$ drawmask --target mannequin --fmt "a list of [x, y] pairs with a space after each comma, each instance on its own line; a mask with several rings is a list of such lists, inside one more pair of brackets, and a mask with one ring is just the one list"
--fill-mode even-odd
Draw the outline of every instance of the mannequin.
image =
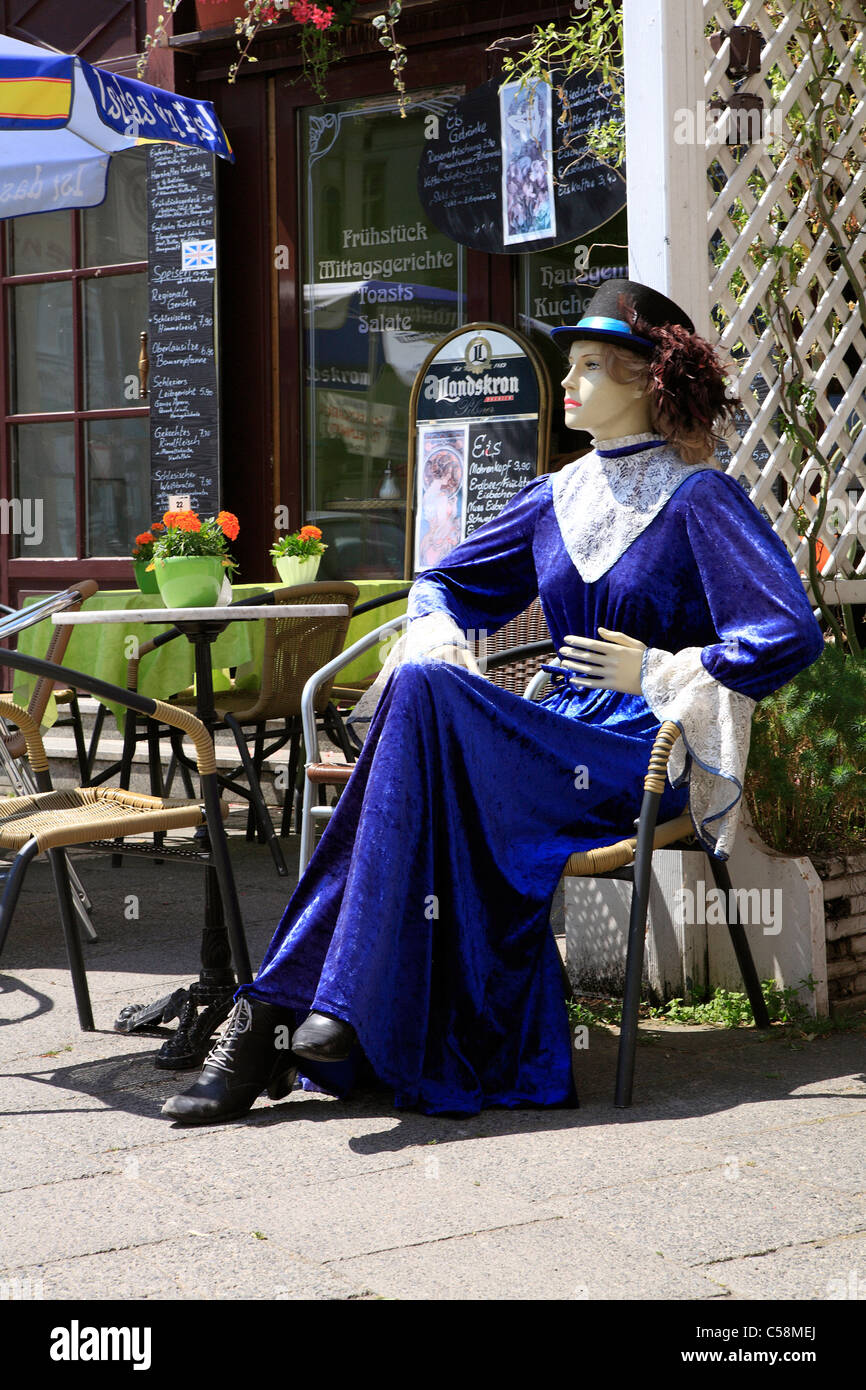
[[[659, 810], [661, 820], [688, 810], [707, 849], [725, 859], [734, 840], [753, 705], [818, 657], [824, 642], [788, 554], [738, 484], [712, 464], [713, 429], [730, 409], [722, 366], [680, 307], [647, 287], [617, 279], [601, 286], [580, 322], [552, 333], [569, 358], [563, 384], [567, 425], [591, 432], [595, 449], [555, 474], [538, 478], [413, 585], [403, 655], [384, 686], [359, 760], [251, 985], [241, 987], [230, 1022], [192, 1087], [165, 1103], [164, 1114], [184, 1125], [213, 1123], [246, 1114], [263, 1090], [276, 1099], [289, 1093], [299, 1069], [306, 1085], [345, 1096], [365, 1071], [393, 1093], [394, 1105], [434, 1114], [473, 1114], [485, 1106], [574, 1105], [570, 1036], [548, 908], [569, 853], [614, 842], [631, 830], [652, 742], [663, 719], [674, 719], [682, 729]], [[496, 630], [539, 595], [561, 661], [541, 702], [527, 702], [483, 679], [468, 649], [467, 630]], [[274, 1041], [289, 1034], [290, 1051]]]

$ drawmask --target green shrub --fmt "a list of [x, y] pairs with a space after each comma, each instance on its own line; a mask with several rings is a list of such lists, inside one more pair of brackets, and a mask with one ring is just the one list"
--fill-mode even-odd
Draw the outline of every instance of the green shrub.
[[833, 853], [866, 845], [866, 662], [841, 654], [835, 646], [827, 644], [821, 658], [782, 689], [759, 704], [754, 716], [745, 792], [757, 831], [768, 846], [785, 853]]

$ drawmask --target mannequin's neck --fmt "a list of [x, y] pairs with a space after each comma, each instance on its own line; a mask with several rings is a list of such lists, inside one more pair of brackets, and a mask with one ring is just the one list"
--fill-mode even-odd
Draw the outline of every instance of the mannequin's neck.
[[607, 440], [616, 439], [647, 433], [651, 430], [650, 408], [648, 399], [642, 396], [635, 399], [632, 405], [617, 414], [616, 418], [605, 424], [597, 426], [593, 433], [593, 439], [596, 444], [600, 444]]

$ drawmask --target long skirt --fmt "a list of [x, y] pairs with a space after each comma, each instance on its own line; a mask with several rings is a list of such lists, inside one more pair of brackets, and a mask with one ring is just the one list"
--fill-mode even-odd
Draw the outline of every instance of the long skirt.
[[[466, 671], [437, 661], [399, 666], [383, 692], [358, 762], [272, 940], [256, 980], [238, 992], [292, 1010], [298, 1024], [312, 1009], [341, 1019], [353, 1026], [360, 1044], [349, 1065], [302, 1063], [314, 1086], [345, 1095], [361, 1063], [394, 1094], [394, 1104], [428, 1113], [474, 1114], [485, 1106], [574, 1105], [569, 1026], [557, 950], [549, 923], [552, 897], [570, 852], [610, 843], [633, 831], [650, 749], [659, 724], [642, 699], [604, 691], [578, 701], [563, 693], [537, 705]], [[687, 788], [665, 789], [659, 818], [675, 817], [687, 803]]]

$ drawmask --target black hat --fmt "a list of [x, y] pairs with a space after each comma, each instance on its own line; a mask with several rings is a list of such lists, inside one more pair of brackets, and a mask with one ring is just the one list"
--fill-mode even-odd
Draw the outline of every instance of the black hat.
[[681, 325], [694, 334], [696, 326], [677, 304], [652, 288], [620, 278], [605, 280], [587, 306], [585, 314], [577, 324], [553, 328], [551, 336], [565, 352], [573, 340], [583, 338], [611, 342], [648, 356], [655, 350], [657, 344], [633, 331], [625, 316], [625, 307], [620, 307], [621, 296], [633, 306], [641, 317], [654, 327]]

